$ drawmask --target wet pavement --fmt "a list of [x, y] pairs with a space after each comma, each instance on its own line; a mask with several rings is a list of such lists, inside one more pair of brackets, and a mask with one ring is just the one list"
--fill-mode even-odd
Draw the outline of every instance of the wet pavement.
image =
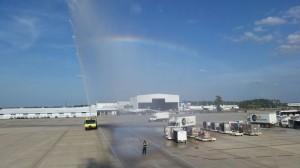
[[[218, 140], [214, 142], [201, 142], [189, 137], [188, 143], [177, 143], [171, 140], [167, 140], [163, 134], [163, 128], [167, 122], [148, 122], [148, 116], [127, 115], [125, 116], [106, 116], [98, 117], [98, 122], [99, 126], [97, 130], [85, 131], [83, 127], [83, 118], [77, 118], [41, 119], [31, 120], [0, 120], [0, 159], [1, 163], [0, 167], [21, 168], [33, 167], [37, 168], [48, 167], [70, 167], [83, 168], [106, 167], [110, 168], [133, 167], [214, 167], [294, 167], [299, 167], [300, 162], [299, 158], [300, 154], [300, 130], [276, 127], [274, 128], [263, 128], [261, 136], [232, 136], [213, 132], [210, 134]], [[202, 127], [202, 121], [220, 121], [241, 120], [245, 120], [245, 113], [212, 114], [205, 113], [197, 115], [197, 126]], [[147, 155], [142, 155], [142, 141], [145, 139], [148, 143]]]

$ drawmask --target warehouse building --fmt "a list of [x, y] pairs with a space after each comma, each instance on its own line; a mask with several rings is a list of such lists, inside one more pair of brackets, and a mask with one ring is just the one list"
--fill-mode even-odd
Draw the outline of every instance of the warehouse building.
[[97, 115], [96, 105], [91, 105], [93, 106], [73, 107], [62, 107], [48, 108], [44, 107], [34, 108], [10, 108], [0, 109], [0, 119], [20, 119], [41, 118], [61, 118], [78, 117], [82, 117], [93, 116]]
[[130, 104], [135, 110], [138, 109], [145, 109], [158, 110], [165, 111], [170, 110], [177, 111], [179, 106], [179, 95], [163, 94], [148, 94], [146, 95], [139, 95], [135, 97], [130, 98]]
[[122, 112], [131, 111], [136, 112], [153, 110], [169, 111], [170, 110], [174, 111], [178, 111], [179, 105], [179, 95], [163, 94], [149, 94], [145, 95], [139, 95], [135, 97], [130, 98], [130, 101], [110, 102], [112, 103], [102, 102], [97, 102], [96, 105], [75, 107], [48, 107], [26, 108], [6, 108], [0, 109], [0, 119], [18, 119], [41, 118], [60, 118], [83, 117], [93, 116], [112, 115], [117, 115]]
[[288, 105], [287, 103], [288, 107], [300, 107], [300, 103], [288, 103]]

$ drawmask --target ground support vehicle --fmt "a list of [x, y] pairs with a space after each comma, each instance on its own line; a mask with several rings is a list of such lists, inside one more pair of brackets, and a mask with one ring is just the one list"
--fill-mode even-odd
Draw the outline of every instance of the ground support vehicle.
[[91, 117], [87, 117], [84, 122], [84, 126], [85, 130], [92, 129], [97, 129], [97, 117], [95, 116]]
[[289, 116], [282, 116], [284, 117], [280, 117], [279, 120], [279, 126], [287, 128], [289, 127], [288, 120], [292, 118]]
[[176, 142], [180, 143], [182, 142], [186, 143], [187, 141], [187, 132], [181, 129], [181, 128], [177, 128], [173, 130], [173, 134], [174, 138], [173, 138]]
[[196, 137], [197, 136], [199, 131], [200, 131], [200, 128], [194, 127], [184, 127], [186, 128], [182, 128], [187, 132], [187, 136], [190, 137]]
[[299, 117], [298, 119], [294, 120], [294, 127], [292, 128], [296, 129], [299, 129], [300, 127], [300, 122]]
[[203, 128], [206, 130], [210, 130], [211, 128], [211, 122], [209, 121], [204, 121], [203, 124]]
[[226, 134], [232, 133], [231, 129], [230, 128], [230, 124], [228, 123], [223, 122], [221, 123], [220, 124], [220, 130], [217, 132], [221, 133]]
[[188, 137], [192, 137], [195, 136], [195, 131], [198, 129], [193, 127], [196, 125], [196, 117], [194, 116], [184, 116], [182, 117], [173, 117], [169, 119], [168, 126], [164, 128], [164, 132], [167, 139], [171, 139], [175, 140], [177, 139], [174, 139], [174, 131], [178, 130], [179, 129], [185, 131]]
[[165, 127], [165, 137], [170, 140], [175, 140], [177, 142], [186, 142], [187, 140], [187, 131], [186, 131], [179, 127], [175, 127], [169, 126], [170, 127]]
[[260, 125], [258, 124], [246, 124], [245, 126], [244, 135], [257, 136], [262, 134], [260, 130]]
[[217, 132], [220, 130], [220, 123], [218, 122], [211, 122], [211, 127], [210, 131]]
[[174, 132], [173, 134], [174, 130], [175, 129], [179, 127], [169, 126], [164, 128], [165, 137], [170, 140], [174, 139], [174, 134], [173, 136]]
[[205, 142], [210, 141], [216, 141], [216, 138], [211, 137], [209, 132], [207, 131], [200, 131], [198, 135], [195, 139], [201, 141]]
[[234, 136], [243, 136], [244, 134], [245, 133], [237, 132], [233, 132], [229, 133], [229, 135]]
[[243, 133], [244, 131], [245, 124], [243, 122], [239, 121], [230, 121], [229, 123], [230, 127], [230, 131], [233, 132]]
[[247, 124], [244, 123], [239, 121], [235, 121], [233, 122], [229, 122], [230, 126], [231, 133], [230, 131], [229, 135], [236, 136], [243, 136], [244, 134], [245, 125]]
[[155, 121], [167, 121], [169, 118], [169, 112], [157, 112], [153, 114], [149, 119], [150, 122]]
[[288, 119], [288, 127], [293, 128], [294, 126], [294, 119]]
[[288, 120], [288, 126], [291, 128], [295, 128], [296, 129], [300, 128], [300, 118], [296, 117], [292, 117], [292, 118]]
[[256, 112], [252, 113], [248, 113], [248, 121], [252, 124], [260, 124], [261, 127], [274, 127], [277, 122], [277, 117], [275, 112], [270, 113], [268, 112]]

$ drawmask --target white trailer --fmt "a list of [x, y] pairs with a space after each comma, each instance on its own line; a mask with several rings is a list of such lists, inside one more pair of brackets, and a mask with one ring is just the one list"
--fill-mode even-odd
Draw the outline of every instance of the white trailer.
[[261, 127], [274, 127], [277, 122], [277, 120], [276, 113], [274, 112], [268, 113], [270, 112], [253, 112], [255, 113], [250, 113], [248, 114], [248, 118], [251, 124], [260, 124]]
[[182, 128], [191, 126], [195, 126], [196, 124], [196, 117], [194, 116], [185, 116], [183, 117], [173, 117], [169, 119], [168, 126], [173, 126]]
[[149, 119], [150, 122], [155, 121], [167, 121], [169, 118], [169, 112], [157, 112], [153, 114]]

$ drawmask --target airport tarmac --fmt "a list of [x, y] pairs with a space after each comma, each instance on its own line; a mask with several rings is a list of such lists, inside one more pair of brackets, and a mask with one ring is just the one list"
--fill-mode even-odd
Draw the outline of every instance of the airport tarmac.
[[[175, 167], [173, 168], [186, 167], [198, 168], [207, 167], [212, 168], [247, 167], [251, 168], [272, 167], [272, 168], [281, 167], [298, 168], [300, 164], [299, 155], [300, 157], [300, 130], [276, 127], [274, 128], [262, 128], [262, 135], [258, 136], [233, 136], [215, 133], [210, 134], [218, 140], [214, 142], [202, 142], [189, 138], [187, 143], [179, 144], [171, 140], [167, 140], [163, 135], [163, 128], [168, 123], [164, 122], [148, 122], [149, 115], [123, 115], [119, 116], [98, 116], [98, 130], [93, 130], [85, 131], [83, 127], [83, 118], [32, 119], [0, 120], [0, 168], [51, 168], [55, 167], [74, 168], [88, 168], [101, 167], [105, 168], [150, 167]], [[203, 121], [218, 121], [245, 120], [245, 113], [204, 113], [197, 115], [197, 126], [201, 127]], [[142, 155], [142, 142], [145, 138], [149, 143], [147, 155]]]

